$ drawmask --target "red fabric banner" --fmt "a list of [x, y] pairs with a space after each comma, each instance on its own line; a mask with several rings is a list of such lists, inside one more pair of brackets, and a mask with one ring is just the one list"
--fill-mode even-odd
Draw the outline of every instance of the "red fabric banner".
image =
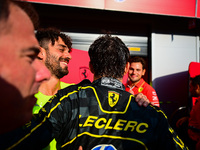
[[[93, 75], [89, 69], [89, 60], [88, 52], [86, 51], [76, 49], [72, 49], [72, 50], [71, 54], [72, 58], [69, 63], [68, 65], [69, 69], [69, 74], [62, 78], [61, 81], [68, 83], [74, 83], [76, 84], [80, 82], [84, 79], [89, 79], [92, 83], [93, 79]], [[128, 74], [126, 74], [123, 79], [123, 83], [125, 83], [127, 82]]]
[[104, 9], [104, 0], [27, 0], [25, 1], [40, 3], [52, 4], [61, 5], [67, 5], [72, 6], [85, 7], [89, 8]]
[[105, 3], [105, 9], [122, 11], [135, 12], [143, 13], [160, 14], [169, 15], [182, 16], [195, 17], [195, 12], [196, 0], [106, 0]]
[[51, 4], [64, 5], [73, 6], [91, 8], [122, 11], [133, 12], [152, 14], [172, 15], [176, 16], [197, 17], [200, 17], [200, 12], [198, 11], [197, 12], [197, 16], [196, 16], [195, 11], [196, 13], [196, 5], [197, 5], [197, 10], [198, 10], [200, 9], [200, 0], [198, 0], [197, 4], [196, 3], [196, 0], [26, 0], [30, 2], [43, 3]]
[[69, 62], [68, 66], [69, 72], [69, 74], [62, 78], [61, 81], [68, 83], [78, 83], [84, 79], [89, 79], [92, 83], [93, 79], [93, 75], [89, 69], [89, 59], [88, 52], [86, 51], [76, 49], [72, 49], [72, 50], [71, 54], [72, 58]]

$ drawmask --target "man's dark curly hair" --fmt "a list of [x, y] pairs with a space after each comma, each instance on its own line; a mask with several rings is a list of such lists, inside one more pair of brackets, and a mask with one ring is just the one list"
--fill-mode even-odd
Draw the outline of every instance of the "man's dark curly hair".
[[105, 35], [100, 37], [96, 40], [93, 43], [90, 47], [89, 50], [90, 63], [93, 67], [93, 69], [95, 76], [103, 76], [117, 78], [122, 78], [124, 74], [126, 64], [128, 61], [130, 54], [129, 50], [119, 37], [113, 37], [110, 35]]
[[58, 41], [59, 36], [68, 47], [70, 52], [72, 48], [72, 42], [70, 37], [69, 36], [62, 33], [61, 32], [61, 31], [55, 28], [51, 27], [49, 28], [44, 28], [38, 29], [36, 33], [36, 37], [38, 41], [40, 46], [44, 48], [46, 50], [48, 50], [48, 45], [50, 41], [53, 46], [55, 43], [55, 41]]

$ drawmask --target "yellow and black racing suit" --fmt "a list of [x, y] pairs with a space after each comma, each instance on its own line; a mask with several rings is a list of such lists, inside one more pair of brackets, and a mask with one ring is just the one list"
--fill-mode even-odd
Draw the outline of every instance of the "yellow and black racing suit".
[[47, 145], [54, 137], [57, 141], [57, 149], [78, 150], [79, 145], [83, 146], [83, 150], [100, 150], [98, 149], [120, 150], [186, 150], [187, 148], [169, 126], [166, 116], [160, 108], [149, 105], [148, 108], [139, 106], [135, 100], [134, 96], [124, 90], [126, 89], [121, 82], [112, 78], [103, 77], [97, 80], [92, 83], [88, 80], [84, 80], [77, 85], [73, 85], [61, 90], [54, 96], [50, 100], [41, 110], [39, 114], [33, 118], [31, 122], [25, 126], [10, 133], [1, 136], [1, 142], [0, 148], [26, 149], [28, 150], [33, 149], [38, 150]]

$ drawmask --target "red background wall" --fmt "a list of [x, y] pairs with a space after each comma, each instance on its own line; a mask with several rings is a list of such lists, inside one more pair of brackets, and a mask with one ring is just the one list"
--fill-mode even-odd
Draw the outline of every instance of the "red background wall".
[[[93, 75], [89, 69], [89, 59], [88, 52], [86, 51], [76, 49], [72, 49], [72, 53], [71, 54], [72, 58], [69, 63], [68, 68], [69, 66], [69, 74], [62, 78], [61, 81], [68, 83], [78, 83], [82, 81], [84, 79], [89, 79], [92, 83], [93, 79]], [[127, 74], [126, 74], [123, 79], [123, 83], [126, 83], [128, 77]]]

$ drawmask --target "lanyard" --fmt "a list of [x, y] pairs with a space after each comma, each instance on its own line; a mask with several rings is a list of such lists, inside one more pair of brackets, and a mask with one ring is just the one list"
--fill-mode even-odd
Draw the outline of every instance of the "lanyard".
[[131, 90], [136, 86], [129, 87], [131, 86], [127, 85], [130, 89]]
[[[138, 92], [142, 92], [143, 88], [142, 86], [144, 85], [145, 81], [144, 81], [138, 89]], [[127, 85], [130, 89], [131, 90], [136, 86], [129, 87], [131, 86]]]

